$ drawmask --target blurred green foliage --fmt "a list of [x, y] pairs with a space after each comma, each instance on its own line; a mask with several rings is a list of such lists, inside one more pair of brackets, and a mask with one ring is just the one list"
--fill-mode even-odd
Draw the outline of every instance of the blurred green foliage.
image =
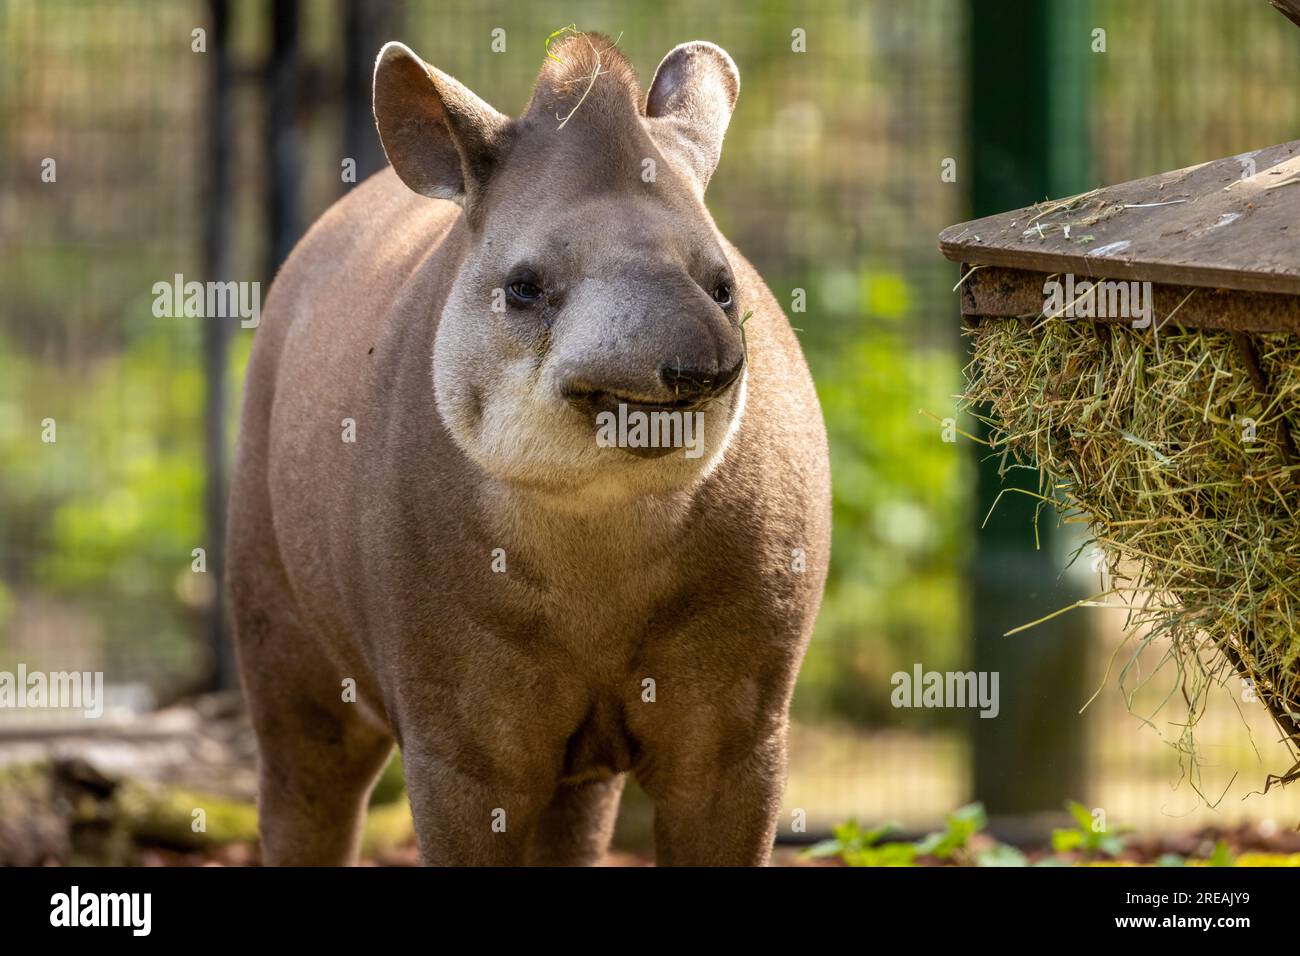
[[[0, 347], [0, 509], [6, 517], [2, 540], [4, 578], [0, 586], [0, 667], [14, 650], [4, 642], [16, 615], [16, 593], [34, 601], [33, 616], [39, 617], [50, 602], [82, 615], [95, 648], [78, 644], [76, 636], [34, 626], [42, 644], [24, 648], [25, 659], [34, 666], [32, 654], [47, 654], [53, 665], [74, 666], [105, 657], [132, 664], [124, 669], [127, 678], [190, 681], [198, 678], [205, 663], [192, 643], [194, 623], [212, 595], [205, 588], [211, 576], [190, 574], [192, 549], [202, 543], [201, 494], [204, 478], [199, 428], [203, 386], [192, 329], [180, 324], [128, 339], [125, 348], [81, 369], [33, 361]], [[43, 423], [53, 420], [52, 436]]]
[[817, 633], [808, 655], [796, 695], [798, 714], [829, 713], [861, 722], [886, 722], [891, 716], [887, 692], [891, 674], [921, 659], [942, 670], [959, 664], [965, 627], [962, 572], [968, 523], [967, 457], [942, 440], [940, 425], [921, 412], [947, 417], [959, 380], [959, 360], [951, 350], [917, 347], [909, 340], [904, 322], [908, 313], [906, 281], [894, 273], [862, 273], [854, 289], [858, 331], [835, 351], [813, 350], [810, 357], [827, 427], [832, 459], [834, 516], [832, 562]]

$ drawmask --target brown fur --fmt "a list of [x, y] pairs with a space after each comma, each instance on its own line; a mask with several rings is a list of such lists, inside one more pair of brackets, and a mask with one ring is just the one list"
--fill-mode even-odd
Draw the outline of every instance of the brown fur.
[[[750, 264], [718, 233], [701, 200], [739, 84], [729, 57], [710, 45], [681, 46], [666, 58], [644, 104], [632, 69], [606, 38], [582, 35], [554, 47], [525, 116], [510, 121], [399, 46], [384, 48], [376, 75], [376, 116], [393, 168], [374, 176], [324, 214], [289, 257], [268, 298], [250, 362], [231, 504], [229, 574], [240, 665], [261, 749], [260, 818], [266, 862], [336, 864], [354, 860], [366, 797], [394, 742], [401, 747], [421, 854], [428, 864], [592, 863], [607, 846], [625, 773], [633, 773], [654, 801], [659, 864], [763, 864], [770, 853], [783, 786], [788, 700], [816, 614], [829, 557], [829, 481], [824, 427], [807, 368], [786, 317]], [[653, 407], [680, 400], [685, 388], [705, 417], [706, 456], [641, 455], [595, 446], [591, 412], [613, 396]], [[489, 302], [524, 257], [546, 273], [545, 304], [493, 311]], [[591, 43], [602, 52], [603, 72], [567, 124], [557, 129], [592, 77]], [[709, 296], [723, 276], [734, 301], [724, 309]], [[341, 441], [342, 419], [356, 420], [356, 443]], [[641, 179], [646, 156], [658, 163], [655, 182]], [[347, 678], [356, 681], [356, 703], [342, 700]], [[493, 571], [494, 549], [504, 550], [506, 573]]]

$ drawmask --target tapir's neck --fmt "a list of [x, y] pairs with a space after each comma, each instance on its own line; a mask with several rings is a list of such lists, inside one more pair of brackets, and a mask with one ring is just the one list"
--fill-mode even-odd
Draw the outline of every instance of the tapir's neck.
[[500, 547], [515, 549], [570, 570], [595, 563], [611, 568], [624, 564], [650, 561], [676, 547], [686, 533], [695, 510], [699, 487], [621, 499], [579, 495], [562, 496], [522, 488], [492, 480], [484, 488], [479, 501], [488, 534], [501, 537]]

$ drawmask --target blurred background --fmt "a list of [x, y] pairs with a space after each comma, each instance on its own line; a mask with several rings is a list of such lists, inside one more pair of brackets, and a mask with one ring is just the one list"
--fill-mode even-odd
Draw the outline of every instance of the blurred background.
[[[707, 199], [718, 225], [758, 268], [798, 329], [815, 376], [830, 434], [834, 479], [834, 557], [820, 622], [798, 685], [783, 841], [807, 841], [849, 817], [922, 833], [959, 805], [978, 798], [1007, 839], [1039, 840], [1070, 798], [1148, 832], [1199, 833], [1204, 827], [1291, 830], [1300, 819], [1300, 791], [1251, 795], [1292, 763], [1262, 709], [1229, 684], [1197, 728], [1198, 763], [1189, 763], [1172, 672], [1138, 685], [1159, 659], [1142, 660], [1119, 689], [1123, 613], [1081, 609], [1009, 638], [1003, 632], [1101, 590], [1081, 541], [1042, 517], [1037, 551], [1032, 511], [1004, 498], [986, 524], [1000, 479], [967, 437], [944, 442], [940, 420], [954, 416], [965, 357], [954, 287], [958, 271], [936, 253], [937, 232], [954, 222], [1294, 139], [1300, 134], [1300, 33], [1261, 0], [861, 0], [854, 2], [557, 2], [0, 0], [0, 670], [104, 671], [113, 709], [97, 727], [52, 713], [0, 711], [0, 775], [77, 754], [67, 787], [134, 770], [237, 800], [248, 796], [250, 743], [240, 726], [218, 593], [225, 486], [251, 332], [235, 322], [153, 316], [153, 284], [173, 277], [269, 282], [304, 228], [353, 184], [342, 173], [351, 158], [361, 179], [384, 163], [368, 108], [372, 59], [384, 40], [399, 38], [507, 114], [525, 106], [549, 34], [569, 24], [615, 36], [647, 84], [662, 55], [682, 41], [707, 38], [727, 48], [740, 67], [743, 89]], [[894, 709], [890, 676], [920, 663], [927, 670], [999, 670], [1002, 715], [981, 721], [968, 711]], [[0, 797], [13, 837], [16, 817], [39, 809]], [[634, 800], [621, 837], [631, 847], [641, 839]], [[57, 422], [57, 442], [41, 441], [44, 419]], [[794, 809], [807, 811], [807, 832], [790, 827]], [[376, 799], [399, 800], [400, 779]], [[806, 312], [788, 308], [804, 289]]]

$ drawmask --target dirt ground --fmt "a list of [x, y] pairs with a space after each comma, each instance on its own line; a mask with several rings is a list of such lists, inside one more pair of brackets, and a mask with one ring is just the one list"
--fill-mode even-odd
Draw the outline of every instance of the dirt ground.
[[[258, 866], [253, 739], [237, 696], [212, 696], [116, 723], [103, 721], [92, 736], [53, 726], [0, 729], [0, 865]], [[1052, 853], [1048, 847], [1022, 847], [1019, 862], [1161, 864], [1178, 861], [1300, 866], [1300, 831], [1268, 819], [1209, 826], [1188, 820], [1180, 827], [1127, 833], [1118, 854]], [[377, 784], [363, 839], [363, 863], [375, 866], [416, 866], [419, 860], [397, 761]], [[613, 850], [604, 861], [605, 866], [652, 866], [652, 808], [635, 787], [629, 785]], [[973, 863], [996, 843], [981, 831], [970, 838], [969, 851], [946, 857], [916, 856], [915, 865], [932, 866]], [[777, 866], [841, 866], [838, 856], [812, 857], [805, 846], [778, 845], [772, 860]], [[826, 760], [839, 767], [846, 755], [822, 742]], [[801, 752], [818, 757], [817, 741], [801, 740]]]

